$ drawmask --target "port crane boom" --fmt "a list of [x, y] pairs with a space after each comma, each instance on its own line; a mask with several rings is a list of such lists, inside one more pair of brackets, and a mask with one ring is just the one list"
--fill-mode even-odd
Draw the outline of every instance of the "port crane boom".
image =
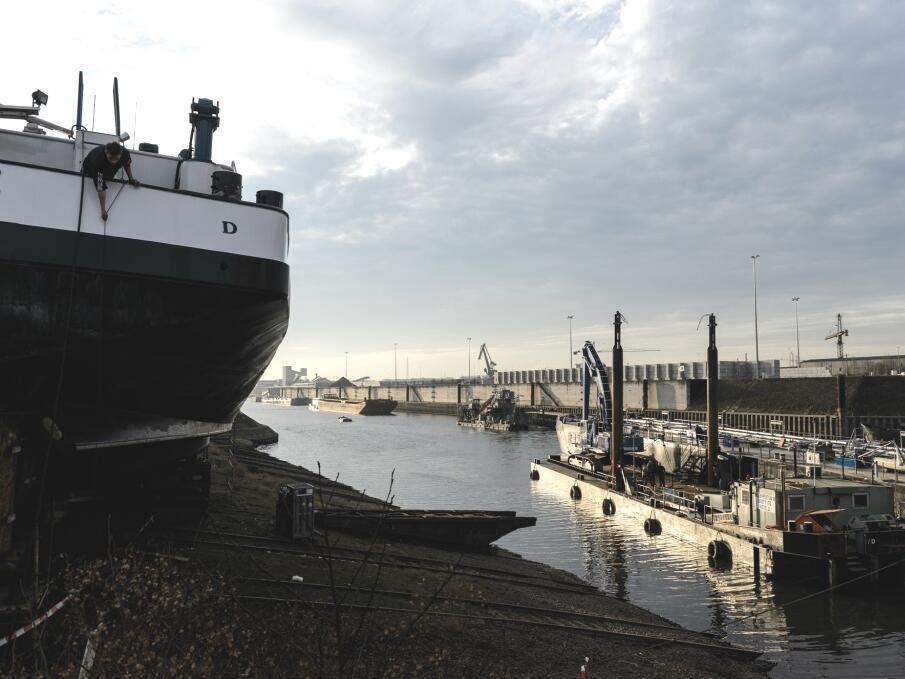
[[491, 358], [486, 343], [482, 343], [478, 356], [478, 360], [484, 359], [486, 367], [484, 371], [491, 379], [496, 372], [496, 363]]
[[843, 329], [842, 323], [841, 314], [837, 314], [837, 321], [836, 332], [828, 334], [825, 338], [825, 340], [837, 339], [837, 358], [842, 359], [844, 358], [843, 336], [848, 336], [849, 332], [848, 329]]

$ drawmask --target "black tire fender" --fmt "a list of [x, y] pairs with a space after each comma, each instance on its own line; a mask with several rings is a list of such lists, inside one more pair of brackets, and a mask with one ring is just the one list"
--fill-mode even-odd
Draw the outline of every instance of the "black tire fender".
[[732, 557], [732, 553], [731, 549], [727, 543], [721, 540], [713, 540], [708, 545], [708, 557], [714, 561], [715, 563], [722, 564], [729, 562]]

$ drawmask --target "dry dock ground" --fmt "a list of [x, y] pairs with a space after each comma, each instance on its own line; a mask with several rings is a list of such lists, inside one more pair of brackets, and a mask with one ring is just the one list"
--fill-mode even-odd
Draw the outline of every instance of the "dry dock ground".
[[211, 445], [211, 496], [205, 516], [163, 525], [159, 520], [148, 525], [124, 547], [112, 546], [105, 558], [73, 564], [65, 573], [64, 591], [72, 594], [61, 620], [48, 626], [41, 655], [12, 668], [12, 673], [75, 676], [88, 665], [91, 677], [120, 676], [418, 677], [578, 677], [580, 666], [589, 658], [587, 677], [764, 677], [769, 666], [709, 635], [690, 632], [642, 609], [600, 593], [572, 575], [494, 548], [486, 553], [461, 552], [334, 533], [323, 534], [310, 541], [292, 541], [274, 532], [276, 490], [288, 480], [314, 483], [318, 506], [380, 508], [382, 501], [254, 450], [254, 444], [274, 436], [270, 430], [241, 416], [232, 439]]

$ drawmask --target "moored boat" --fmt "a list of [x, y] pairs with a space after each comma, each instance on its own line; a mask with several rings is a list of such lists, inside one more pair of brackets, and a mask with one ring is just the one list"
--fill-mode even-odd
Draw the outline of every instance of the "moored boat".
[[399, 403], [392, 399], [348, 399], [329, 394], [310, 400], [309, 409], [315, 411], [324, 411], [371, 416], [390, 415]]
[[461, 548], [476, 549], [483, 548], [507, 534], [520, 528], [534, 526], [537, 518], [518, 516], [512, 511], [446, 510], [352, 510], [348, 511], [315, 511], [315, 523], [323, 529], [367, 535], [375, 535], [403, 540], [456, 546]]
[[508, 389], [495, 389], [491, 396], [485, 401], [475, 399], [459, 408], [457, 423], [460, 426], [481, 430], [502, 432], [523, 430], [528, 428], [527, 422], [517, 403], [517, 397], [513, 391]]

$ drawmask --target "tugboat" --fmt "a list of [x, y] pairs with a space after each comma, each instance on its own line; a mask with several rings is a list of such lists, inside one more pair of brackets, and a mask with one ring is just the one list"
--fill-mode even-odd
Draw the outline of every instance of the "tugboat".
[[[208, 99], [192, 100], [190, 147], [170, 156], [160, 153], [156, 144], [143, 143], [130, 152], [132, 173], [142, 186], [131, 188], [120, 178], [107, 181], [107, 220], [102, 218], [93, 181], [81, 173], [84, 159], [95, 147], [128, 140], [119, 123], [118, 84], [114, 78], [115, 129], [111, 134], [88, 131], [82, 124], [82, 77], [80, 73], [76, 123], [68, 128], [37, 117], [48, 96], [37, 89], [29, 106], [0, 106], [0, 118], [25, 120], [24, 131], [0, 130], [0, 351], [0, 432], [8, 432], [8, 446], [20, 451], [17, 464], [10, 455], [0, 456], [12, 473], [0, 475], [9, 487], [0, 488], [0, 503], [8, 497], [7, 514], [17, 513], [37, 498], [27, 490], [37, 485], [60, 498], [68, 487], [103, 484], [117, 488], [125, 478], [141, 478], [145, 488], [155, 461], [190, 460], [191, 478], [202, 478], [193, 463], [202, 457], [210, 436], [229, 431], [236, 414], [271, 360], [287, 329], [289, 314], [288, 219], [279, 191], [259, 191], [253, 202], [242, 198], [242, 177], [234, 166], [212, 161], [212, 139], [220, 124], [219, 105]], [[0, 555], [9, 544], [7, 535], [0, 537]], [[50, 462], [40, 459], [50, 449]]]

